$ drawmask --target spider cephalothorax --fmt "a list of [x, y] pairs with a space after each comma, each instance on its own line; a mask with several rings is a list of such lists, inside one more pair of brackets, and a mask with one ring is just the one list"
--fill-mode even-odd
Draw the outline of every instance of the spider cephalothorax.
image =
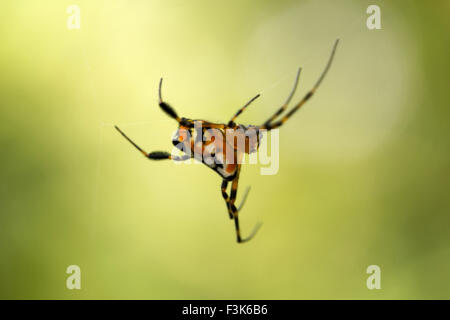
[[[172, 139], [173, 145], [182, 152], [182, 155], [173, 155], [167, 152], [159, 151], [148, 153], [142, 149], [129, 138], [116, 126], [117, 130], [147, 158], [157, 160], [171, 159], [175, 161], [183, 161], [193, 158], [200, 161], [219, 174], [222, 178], [221, 192], [225, 200], [230, 219], [234, 219], [237, 239], [239, 243], [250, 240], [259, 228], [260, 224], [257, 224], [252, 233], [246, 238], [241, 238], [238, 215], [246, 197], [246, 193], [239, 209], [235, 206], [239, 177], [243, 156], [258, 151], [263, 131], [269, 131], [279, 127], [284, 123], [308, 100], [312, 97], [329, 69], [335, 53], [338, 42], [336, 39], [330, 58], [324, 70], [314, 86], [292, 109], [279, 119], [275, 121], [287, 108], [297, 88], [301, 69], [298, 70], [293, 89], [284, 104], [266, 121], [261, 125], [251, 125], [247, 126], [235, 123], [236, 118], [260, 95], [258, 94], [237, 111], [227, 124], [210, 122], [205, 120], [195, 120], [178, 116], [177, 112], [167, 103], [163, 101], [161, 93], [162, 78], [159, 85], [159, 106], [167, 115], [177, 121], [179, 126]], [[230, 196], [227, 192], [228, 182], [232, 182]]]

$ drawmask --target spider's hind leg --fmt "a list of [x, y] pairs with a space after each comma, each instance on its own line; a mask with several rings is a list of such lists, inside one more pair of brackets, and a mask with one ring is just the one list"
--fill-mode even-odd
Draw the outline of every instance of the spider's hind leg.
[[230, 219], [233, 219], [233, 212], [239, 212], [242, 208], [245, 203], [246, 200], [251, 187], [247, 187], [243, 198], [238, 208], [234, 205], [234, 202], [231, 206], [230, 204], [230, 198], [226, 190], [229, 182], [225, 178], [222, 183], [221, 188], [222, 195], [226, 203], [226, 204]]
[[[280, 127], [282, 125], [297, 111], [312, 97], [320, 85], [327, 73], [330, 67], [334, 57], [339, 40], [337, 39], [333, 47], [332, 51], [325, 68], [317, 81], [312, 89], [305, 95], [303, 99], [298, 102], [288, 113], [279, 120], [275, 122], [271, 122], [287, 108], [287, 103], [281, 108], [259, 128], [263, 129], [270, 130]], [[292, 93], [287, 100], [289, 101], [292, 96]], [[296, 82], [296, 84], [298, 80], [298, 76]]]
[[262, 225], [261, 221], [257, 223], [254, 228], [250, 234], [250, 235], [245, 238], [242, 238], [240, 234], [240, 230], [238, 217], [236, 214], [234, 221], [235, 219], [235, 226], [237, 238], [237, 242], [239, 243], [243, 243], [248, 241], [252, 239], [256, 234]]
[[229, 214], [229, 218], [231, 219], [233, 218], [233, 214], [230, 208], [229, 201], [229, 197], [226, 190], [228, 185], [228, 181], [224, 179], [222, 183], [221, 188], [222, 195], [226, 203], [227, 209]]
[[268, 125], [277, 117], [285, 111], [292, 98], [295, 93], [298, 86], [300, 74], [301, 72], [301, 68], [299, 68], [297, 72], [296, 78], [294, 84], [294, 85], [287, 99], [283, 105], [264, 123], [264, 125]]
[[[238, 183], [239, 179], [239, 170], [237, 174], [232, 181], [231, 191], [229, 199], [227, 203], [228, 208], [231, 213], [235, 223], [236, 238], [238, 243], [243, 243], [251, 240], [259, 229], [262, 223], [257, 224], [249, 236], [245, 238], [242, 238], [240, 230], [239, 219], [238, 214], [239, 216], [239, 211], [244, 203], [246, 199], [249, 190], [248, 188], [240, 206], [238, 210], [234, 203], [235, 203], [237, 194]], [[240, 167], [237, 169], [240, 170]]]

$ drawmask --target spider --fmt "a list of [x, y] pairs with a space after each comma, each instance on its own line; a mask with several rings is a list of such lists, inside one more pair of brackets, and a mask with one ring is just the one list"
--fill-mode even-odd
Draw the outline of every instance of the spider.
[[[215, 123], [204, 120], [195, 120], [178, 116], [177, 112], [167, 103], [163, 101], [161, 92], [162, 84], [162, 77], [159, 83], [159, 106], [167, 115], [178, 122], [178, 128], [171, 142], [184, 153], [180, 156], [162, 151], [156, 151], [148, 153], [141, 148], [116, 126], [115, 127], [122, 136], [126, 139], [146, 157], [153, 160], [163, 160], [170, 159], [174, 161], [182, 161], [194, 158], [199, 160], [219, 174], [222, 178], [221, 191], [227, 207], [229, 218], [234, 220], [237, 243], [243, 243], [251, 240], [262, 224], [257, 223], [250, 235], [245, 238], [241, 236], [239, 221], [239, 213], [247, 197], [248, 188], [238, 209], [235, 205], [242, 160], [245, 153], [250, 154], [258, 150], [262, 131], [269, 131], [281, 126], [313, 96], [330, 68], [339, 40], [338, 38], [334, 44], [332, 51], [324, 70], [312, 89], [288, 112], [280, 119], [275, 121], [287, 108], [296, 90], [298, 85], [301, 68], [298, 69], [293, 87], [286, 101], [269, 119], [259, 126], [246, 126], [234, 123], [238, 116], [255, 100], [260, 96], [259, 93], [238, 110], [228, 123]], [[202, 157], [198, 159], [197, 155], [206, 153], [206, 150], [211, 157]], [[226, 192], [229, 182], [231, 185], [230, 195]], [[237, 141], [244, 141], [244, 143], [237, 143]], [[232, 139], [228, 137], [230, 132]], [[193, 131], [196, 133], [194, 138]]]

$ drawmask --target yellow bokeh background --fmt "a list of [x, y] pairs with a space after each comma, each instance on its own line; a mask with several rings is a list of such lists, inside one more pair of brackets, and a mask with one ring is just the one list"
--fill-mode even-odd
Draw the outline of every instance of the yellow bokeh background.
[[[3, 1], [0, 13], [1, 166], [0, 199], [0, 298], [19, 299], [381, 299], [450, 298], [450, 239], [449, 162], [449, 47], [448, 1], [375, 1], [381, 8], [382, 30], [368, 30], [366, 9], [374, 1], [81, 1]], [[220, 190], [221, 177], [202, 165], [176, 165], [169, 161], [153, 162], [145, 159], [114, 130], [115, 123], [147, 151], [172, 150], [171, 138], [177, 124], [159, 109], [157, 93], [159, 78], [164, 77], [163, 97], [184, 117], [226, 122], [251, 96], [263, 94], [239, 119], [243, 124], [261, 124], [286, 100], [298, 67], [303, 68], [296, 101], [310, 89], [322, 71], [337, 37], [340, 41], [334, 62], [318, 93], [280, 129], [280, 166], [277, 175], [260, 175], [260, 165], [244, 165], [241, 175], [238, 203], [246, 186], [252, 187], [240, 217], [244, 236], [258, 220], [265, 224], [253, 240], [241, 245], [235, 243], [234, 224], [229, 220]], [[66, 289], [66, 267], [79, 264], [82, 274], [82, 290]], [[368, 290], [366, 267], [377, 264], [382, 271], [381, 290]], [[68, 30], [66, 8], [74, 4], [80, 7], [81, 29]]]

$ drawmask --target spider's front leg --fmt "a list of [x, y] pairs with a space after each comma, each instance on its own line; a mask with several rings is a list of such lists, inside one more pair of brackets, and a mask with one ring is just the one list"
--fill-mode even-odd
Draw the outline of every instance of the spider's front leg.
[[115, 127], [123, 137], [127, 140], [146, 157], [153, 160], [166, 160], [170, 159], [176, 161], [183, 161], [191, 158], [191, 156], [186, 154], [182, 156], [174, 156], [167, 152], [161, 151], [156, 151], [149, 153], [146, 152], [135, 143], [123, 132], [116, 126]]

